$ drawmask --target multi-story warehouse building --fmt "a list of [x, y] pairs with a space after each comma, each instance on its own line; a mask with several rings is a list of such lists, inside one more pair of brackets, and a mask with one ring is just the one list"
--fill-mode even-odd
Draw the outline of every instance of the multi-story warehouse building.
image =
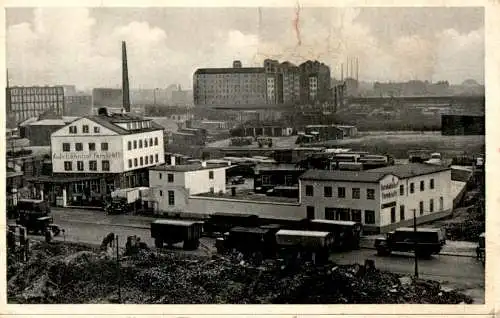
[[64, 116], [84, 116], [91, 115], [93, 111], [92, 110], [92, 95], [71, 95], [69, 96], [65, 96], [65, 103]]
[[198, 69], [194, 75], [193, 81], [195, 105], [255, 105], [278, 104], [296, 104], [300, 102], [307, 104], [321, 103], [330, 101], [331, 97], [330, 80], [330, 70], [328, 66], [317, 61], [308, 61], [297, 66], [289, 62], [280, 63], [276, 60], [266, 59], [262, 67], [242, 68], [239, 61], [233, 62], [233, 68]]
[[46, 86], [42, 87], [21, 87], [17, 86], [7, 88], [7, 96], [9, 100], [7, 102], [7, 114], [17, 123], [22, 122], [31, 117], [36, 117], [42, 113], [45, 113], [48, 109], [59, 115], [63, 115], [64, 109], [64, 90], [62, 86], [56, 86], [50, 87]]
[[232, 68], [223, 68], [201, 69], [196, 70], [193, 81], [194, 101], [196, 105], [229, 105], [266, 104], [266, 76], [264, 68], [242, 68], [240, 61], [235, 61]]
[[94, 88], [92, 91], [92, 99], [93, 107], [97, 109], [101, 107], [119, 108], [123, 108], [123, 89], [101, 88]]
[[164, 155], [163, 129], [150, 120], [126, 114], [109, 114], [101, 110], [99, 115], [83, 117], [54, 132], [51, 137], [52, 164], [53, 174], [50, 182], [63, 184], [56, 195], [61, 197], [65, 205], [69, 204], [80, 205], [73, 203], [98, 198], [108, 195], [116, 188], [125, 188], [148, 185], [148, 168], [163, 164], [165, 160]]
[[330, 101], [332, 97], [331, 94], [331, 80], [329, 67], [323, 63], [316, 61], [307, 61], [299, 65], [300, 75], [300, 99], [301, 103], [308, 104], [317, 102], [322, 103]]

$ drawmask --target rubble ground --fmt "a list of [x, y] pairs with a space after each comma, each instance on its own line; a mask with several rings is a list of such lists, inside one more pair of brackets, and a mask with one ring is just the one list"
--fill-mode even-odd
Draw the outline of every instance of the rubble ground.
[[[441, 288], [439, 283], [381, 271], [357, 264], [340, 266], [335, 264], [316, 266], [309, 263], [297, 263], [293, 266], [285, 266], [280, 261], [265, 261], [259, 266], [252, 265], [250, 260], [243, 260], [240, 255], [228, 254], [223, 256], [217, 255], [210, 257], [181, 255], [174, 252], [161, 253], [142, 250], [136, 255], [121, 258], [119, 275], [116, 259], [112, 252], [102, 252], [97, 248], [85, 245], [56, 242], [51, 243], [37, 242], [30, 247], [29, 260], [22, 264], [10, 252], [8, 256], [8, 303], [43, 303], [47, 304], [104, 303], [116, 302], [142, 304], [334, 304], [414, 303], [441, 304], [473, 303], [469, 296]], [[122, 299], [118, 300], [119, 285]]]

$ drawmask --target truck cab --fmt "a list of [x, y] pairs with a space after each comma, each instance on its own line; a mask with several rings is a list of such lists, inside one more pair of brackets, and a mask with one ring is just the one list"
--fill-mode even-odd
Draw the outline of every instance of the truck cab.
[[389, 255], [393, 252], [415, 252], [415, 248], [418, 255], [424, 257], [429, 257], [433, 254], [438, 254], [446, 243], [446, 240], [444, 230], [437, 228], [420, 228], [416, 231], [412, 228], [400, 228], [396, 230], [386, 233], [386, 237], [377, 238], [375, 241], [375, 247], [377, 250], [378, 255], [384, 256]]

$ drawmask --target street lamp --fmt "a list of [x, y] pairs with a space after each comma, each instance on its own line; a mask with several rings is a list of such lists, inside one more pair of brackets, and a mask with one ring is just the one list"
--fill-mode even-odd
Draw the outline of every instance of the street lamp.
[[414, 269], [415, 273], [415, 277], [418, 278], [418, 255], [417, 251], [418, 247], [417, 238], [417, 230], [416, 213], [416, 209], [413, 209], [413, 218], [414, 236], [414, 256], [415, 262], [414, 260], [415, 267]]

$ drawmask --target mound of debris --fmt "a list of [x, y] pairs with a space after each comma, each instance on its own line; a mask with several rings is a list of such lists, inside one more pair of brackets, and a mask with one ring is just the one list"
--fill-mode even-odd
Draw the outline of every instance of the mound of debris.
[[40, 243], [32, 245], [29, 260], [23, 264], [12, 259], [14, 268], [8, 275], [8, 303], [109, 303], [116, 302], [142, 304], [325, 304], [419, 303], [440, 304], [472, 303], [472, 299], [458, 292], [443, 290], [437, 282], [414, 279], [377, 270], [373, 264], [340, 266], [333, 264], [319, 266], [298, 261], [267, 260], [257, 265], [250, 259], [244, 259], [241, 255], [231, 254], [208, 257], [153, 252], [144, 248], [131, 255], [121, 257], [119, 264], [112, 254], [84, 246], [55, 242], [50, 244]]

